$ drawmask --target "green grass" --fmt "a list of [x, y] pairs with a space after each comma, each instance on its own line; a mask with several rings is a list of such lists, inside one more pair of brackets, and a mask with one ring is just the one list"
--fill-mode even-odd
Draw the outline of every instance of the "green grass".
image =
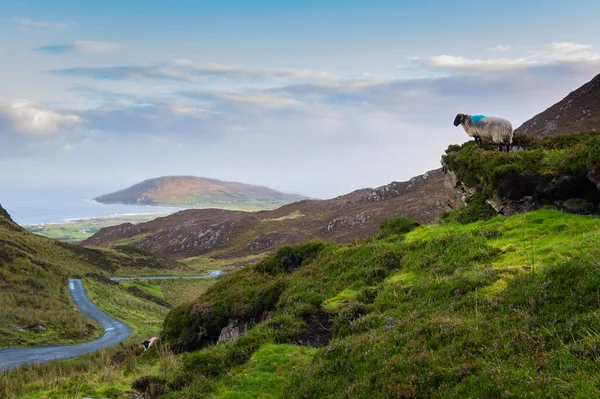
[[[254, 385], [237, 384], [237, 392], [222, 389], [250, 365], [255, 354], [270, 346], [295, 344], [306, 332], [312, 317], [325, 309], [330, 315], [335, 330], [334, 339], [324, 348], [316, 349], [304, 363], [295, 367], [281, 366], [285, 390], [269, 394], [275, 397], [572, 397], [597, 397], [600, 375], [600, 299], [600, 218], [572, 215], [552, 210], [543, 210], [511, 217], [500, 217], [469, 224], [452, 223], [419, 227], [403, 234], [382, 233], [378, 237], [348, 245], [325, 245], [306, 258], [307, 247], [288, 247], [250, 269], [246, 269], [216, 283], [195, 303], [177, 307], [168, 314], [163, 335], [179, 348], [187, 344], [193, 352], [183, 356], [179, 374], [192, 376], [190, 385], [171, 397], [196, 391], [199, 397], [229, 394], [236, 398], [256, 393]], [[234, 342], [211, 346], [210, 341], [231, 318], [256, 323], [247, 335]], [[256, 385], [265, 388], [279, 381], [276, 376], [266, 376]], [[292, 268], [285, 268], [293, 254], [302, 258]], [[203, 342], [188, 340], [201, 330]], [[270, 365], [280, 364], [281, 359], [270, 359]]]
[[47, 226], [35, 227], [26, 227], [31, 232], [49, 238], [67, 242], [77, 242], [82, 241], [90, 237], [100, 229], [94, 227], [84, 228], [73, 226], [61, 226], [45, 225]]
[[62, 223], [42, 224], [23, 226], [30, 232], [49, 238], [71, 243], [80, 242], [90, 237], [100, 229], [104, 227], [112, 226], [128, 222], [131, 223], [137, 223], [149, 221], [159, 217], [168, 216], [168, 212], [164, 214], [140, 215], [129, 215], [125, 216], [87, 219], [76, 220]]
[[255, 263], [264, 257], [267, 254], [260, 254], [256, 255], [251, 255], [234, 258], [228, 258], [220, 259], [207, 255], [201, 255], [179, 260], [179, 262], [187, 266], [199, 274], [206, 273], [212, 270], [219, 270], [227, 272], [232, 272], [238, 270], [240, 265], [245, 265]]
[[182, 303], [188, 302], [197, 298], [201, 295], [212, 285], [218, 280], [215, 279], [166, 279], [162, 280], [123, 281], [119, 283], [125, 287], [133, 286], [139, 288], [156, 296], [164, 299], [169, 303], [173, 305], [178, 305]]
[[159, 305], [134, 296], [127, 292], [120, 284], [116, 285], [111, 285], [105, 284], [93, 279], [85, 278], [84, 283], [89, 295], [90, 299], [103, 310], [118, 319], [125, 321], [132, 326], [137, 334], [144, 336], [151, 337], [157, 334], [161, 329], [164, 317], [169, 309]]
[[287, 380], [296, 368], [304, 367], [310, 361], [315, 350], [310, 348], [287, 345], [266, 344], [260, 347], [252, 356], [247, 363], [234, 370], [221, 381], [210, 398], [219, 399], [266, 398], [280, 398], [286, 396]]

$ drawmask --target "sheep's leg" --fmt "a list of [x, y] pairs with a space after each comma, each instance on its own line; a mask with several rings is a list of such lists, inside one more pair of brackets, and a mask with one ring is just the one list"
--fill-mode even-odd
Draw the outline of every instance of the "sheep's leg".
[[498, 144], [499, 148], [498, 146], [498, 151], [501, 152], [503, 152], [503, 144]]

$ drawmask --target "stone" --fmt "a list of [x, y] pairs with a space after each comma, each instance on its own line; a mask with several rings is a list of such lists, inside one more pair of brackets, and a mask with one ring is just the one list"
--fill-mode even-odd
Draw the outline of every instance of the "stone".
[[592, 211], [594, 207], [591, 203], [581, 198], [571, 198], [556, 204], [563, 208], [566, 212], [573, 213], [588, 213]]
[[218, 339], [218, 343], [232, 341], [246, 334], [247, 330], [247, 323], [241, 323], [236, 319], [231, 319], [228, 325], [222, 329]]

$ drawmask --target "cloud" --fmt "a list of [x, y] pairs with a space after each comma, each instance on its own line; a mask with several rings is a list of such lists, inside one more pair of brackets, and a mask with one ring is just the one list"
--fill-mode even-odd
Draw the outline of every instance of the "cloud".
[[495, 45], [497, 46], [490, 47], [489, 50], [498, 51], [507, 51], [511, 49], [511, 47], [506, 45]]
[[19, 135], [31, 138], [45, 138], [77, 129], [82, 122], [82, 118], [74, 114], [64, 113], [48, 108], [27, 100], [15, 100], [0, 103], [0, 127]]
[[562, 41], [564, 42], [555, 42], [550, 45], [554, 49], [564, 53], [578, 52], [580, 51], [589, 49], [593, 47], [592, 45], [576, 43], [574, 42], [568, 42]]
[[48, 29], [59, 30], [67, 28], [70, 24], [68, 22], [60, 21], [38, 21], [25, 18], [14, 17], [13, 20], [17, 22], [20, 30], [25, 31], [29, 31], [33, 29]]
[[470, 59], [462, 56], [442, 55], [438, 55], [429, 58], [427, 65], [436, 68], [445, 68], [455, 70], [464, 70], [497, 71], [508, 70], [539, 65], [539, 62], [528, 58], [520, 58], [512, 59], [508, 58], [490, 59]]
[[[600, 60], [600, 53], [592, 51], [593, 47], [592, 45], [570, 42], [555, 42], [548, 45], [540, 47], [527, 49], [523, 55], [513, 57], [493, 58], [470, 58], [458, 55], [438, 55], [430, 57], [424, 64], [424, 66], [435, 69], [440, 69], [453, 71], [494, 72], [520, 69], [563, 62], [594, 62]], [[507, 46], [497, 46], [490, 48], [491, 50], [506, 51], [511, 48]]]
[[71, 54], [94, 53], [108, 53], [113, 51], [118, 48], [118, 45], [114, 43], [103, 41], [77, 41], [70, 44], [58, 44], [45, 46], [36, 48], [37, 51], [54, 54], [66, 54], [73, 53]]
[[95, 79], [107, 79], [111, 80], [128, 79], [156, 79], [180, 81], [190, 81], [211, 78], [221, 78], [241, 80], [272, 79], [329, 79], [333, 77], [326, 73], [317, 71], [297, 69], [277, 69], [236, 67], [206, 63], [198, 63], [186, 60], [174, 60], [164, 64], [137, 66], [91, 67], [68, 68], [50, 71], [56, 75], [85, 77]]

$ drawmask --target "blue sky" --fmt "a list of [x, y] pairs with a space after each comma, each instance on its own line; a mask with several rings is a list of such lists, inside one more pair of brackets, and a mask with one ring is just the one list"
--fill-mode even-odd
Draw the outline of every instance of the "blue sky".
[[43, 1], [0, 2], [0, 140], [0, 189], [53, 187], [117, 189], [149, 177], [176, 174], [196, 175], [254, 183], [317, 197], [330, 197], [357, 189], [406, 179], [439, 166], [440, 155], [449, 144], [465, 141], [467, 136], [450, 124], [457, 112], [489, 114], [508, 118], [515, 126], [548, 107], [600, 72], [600, 29], [594, 18], [600, 13], [598, 1], [503, 1], [499, 2], [447, 1], [169, 1], [90, 2]]

